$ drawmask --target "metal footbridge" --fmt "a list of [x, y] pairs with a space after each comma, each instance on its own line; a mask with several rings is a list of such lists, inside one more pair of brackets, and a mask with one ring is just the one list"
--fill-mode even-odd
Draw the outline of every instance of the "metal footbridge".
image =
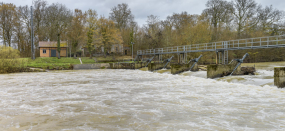
[[224, 64], [229, 61], [228, 60], [228, 50], [237, 50], [252, 49], [273, 48], [285, 47], [285, 35], [279, 35], [277, 36], [271, 36], [254, 38], [242, 39], [226, 41], [215, 42], [199, 44], [186, 45], [182, 46], [178, 46], [161, 48], [143, 50], [139, 50], [137, 51], [137, 55], [152, 55], [173, 54], [182, 54], [194, 52], [211, 52], [209, 51], [217, 52], [217, 58], [220, 51], [222, 55], [222, 63]]
[[139, 50], [137, 51], [137, 55], [146, 55], [165, 54], [182, 53], [201, 52], [215, 51], [226, 50], [234, 50], [251, 49], [270, 48], [285, 47], [285, 35], [281, 35], [277, 36], [273, 36], [263, 37], [244, 39], [226, 41], [214, 42], [210, 43], [196, 44], [182, 46], [178, 46], [162, 48], [151, 49], [143, 50]]

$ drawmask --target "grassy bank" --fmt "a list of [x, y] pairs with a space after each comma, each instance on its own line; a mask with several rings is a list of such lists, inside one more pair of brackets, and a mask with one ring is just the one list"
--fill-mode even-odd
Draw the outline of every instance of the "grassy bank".
[[[79, 59], [78, 58], [76, 59], [67, 57], [63, 57], [60, 59], [59, 59], [55, 57], [39, 57], [34, 60], [33, 60], [29, 58], [21, 58], [19, 59], [26, 62], [27, 67], [39, 68], [52, 70], [54, 69], [58, 70], [65, 69], [72, 69], [74, 64], [81, 64]], [[108, 56], [110, 57], [94, 57], [91, 59], [88, 57], [81, 57], [82, 63], [83, 64], [92, 64], [96, 63], [95, 60], [98, 62], [104, 62], [106, 63], [115, 61], [120, 60], [129, 59], [132, 57], [126, 56], [118, 56], [114, 58], [115, 57]]]

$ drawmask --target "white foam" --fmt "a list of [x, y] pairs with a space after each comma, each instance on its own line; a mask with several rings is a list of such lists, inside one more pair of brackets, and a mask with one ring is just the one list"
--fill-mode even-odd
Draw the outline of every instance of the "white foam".
[[[87, 70], [85, 71], [51, 72], [45, 73], [25, 73], [4, 75], [0, 75], [0, 82], [4, 83], [0, 88], [0, 99], [1, 103], [0, 108], [0, 116], [6, 116], [0, 121], [0, 125], [0, 129], [7, 130], [15, 127], [21, 130], [27, 130], [31, 128], [34, 130], [42, 130], [48, 128], [52, 130], [78, 129], [83, 130], [185, 130], [189, 129], [198, 130], [246, 130], [250, 129], [263, 130], [278, 130], [285, 127], [284, 119], [285, 91], [274, 86], [236, 83], [203, 78], [189, 75], [173, 75], [165, 73], [154, 73], [146, 71], [134, 70]], [[257, 83], [264, 75], [258, 76], [241, 76], [247, 79], [252, 79]], [[27, 123], [32, 123], [36, 120], [38, 124], [24, 124]], [[265, 75], [271, 73], [263, 71]], [[14, 124], [6, 124], [12, 121]]]

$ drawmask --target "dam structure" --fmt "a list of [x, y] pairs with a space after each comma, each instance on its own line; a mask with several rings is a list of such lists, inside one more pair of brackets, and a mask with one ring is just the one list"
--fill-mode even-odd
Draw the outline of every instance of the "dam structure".
[[239, 50], [252, 49], [273, 48], [285, 47], [285, 35], [279, 35], [277, 36], [272, 36], [262, 37], [243, 39], [234, 40], [226, 41], [213, 42], [209, 43], [197, 44], [170, 47], [142, 50], [138, 50], [137, 53], [137, 57], [141, 57], [145, 55], [157, 55], [159, 59], [160, 57], [161, 59], [161, 55], [168, 54], [178, 54], [180, 58], [184, 61], [187, 61], [187, 53], [198, 52], [216, 52], [216, 64], [227, 64], [229, 63], [228, 56], [228, 51], [231, 50]]

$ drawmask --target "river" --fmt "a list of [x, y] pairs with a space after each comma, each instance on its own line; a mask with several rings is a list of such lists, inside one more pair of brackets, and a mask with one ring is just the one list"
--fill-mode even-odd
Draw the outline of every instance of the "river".
[[[285, 130], [285, 90], [273, 86], [272, 68], [268, 69], [258, 69], [258, 75], [246, 76], [232, 76], [231, 78], [205, 79], [205, 72], [186, 72], [179, 75], [170, 75], [166, 69], [158, 72], [151, 72], [139, 70], [90, 70], [68, 71], [56, 71], [40, 73], [26, 73], [4, 74], [0, 75], [0, 130], [113, 130], [120, 130], [124, 131], [129, 130], [193, 130]], [[263, 80], [267, 78], [264, 83], [260, 83], [259, 79]]]

